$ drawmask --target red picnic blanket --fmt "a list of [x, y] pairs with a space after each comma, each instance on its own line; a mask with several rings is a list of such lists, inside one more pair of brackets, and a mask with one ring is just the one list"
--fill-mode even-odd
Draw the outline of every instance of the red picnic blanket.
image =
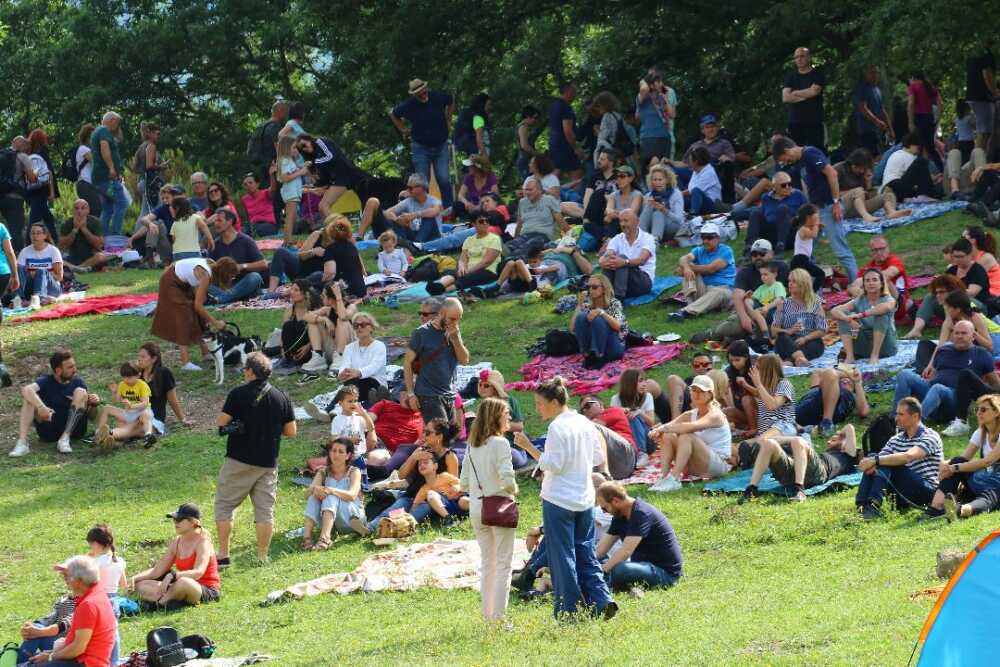
[[139, 306], [158, 299], [158, 293], [139, 295], [111, 295], [85, 298], [79, 301], [58, 304], [53, 307], [25, 316], [12, 319], [11, 323], [29, 322], [43, 320], [50, 320], [92, 314], [104, 314], [119, 310]]
[[564, 357], [548, 357], [544, 355], [538, 355], [519, 369], [524, 381], [506, 384], [506, 389], [518, 391], [532, 391], [545, 379], [558, 375], [566, 379], [574, 395], [598, 393], [614, 386], [619, 382], [622, 372], [628, 368], [636, 368], [647, 369], [664, 363], [679, 356], [686, 344], [676, 343], [663, 345], [651, 345], [627, 349], [621, 360], [606, 364], [603, 368], [595, 370], [584, 369], [582, 365], [584, 354], [575, 354]]

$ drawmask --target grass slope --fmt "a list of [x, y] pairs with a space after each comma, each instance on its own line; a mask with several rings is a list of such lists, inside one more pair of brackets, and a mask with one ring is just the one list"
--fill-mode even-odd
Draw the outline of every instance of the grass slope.
[[[142, 647], [147, 630], [165, 624], [212, 637], [226, 656], [257, 650], [278, 656], [280, 665], [409, 664], [811, 665], [904, 664], [934, 598], [911, 599], [911, 594], [933, 585], [934, 553], [945, 547], [969, 548], [996, 524], [993, 516], [982, 516], [953, 525], [916, 523], [913, 513], [864, 526], [854, 513], [852, 492], [829, 493], [797, 506], [773, 498], [739, 508], [733, 498], [703, 496], [697, 487], [666, 495], [633, 490], [665, 511], [679, 534], [685, 557], [685, 576], [676, 587], [634, 600], [621, 597], [622, 613], [613, 623], [554, 624], [550, 604], [512, 604], [513, 634], [491, 630], [480, 621], [478, 593], [425, 590], [405, 594], [329, 595], [267, 609], [257, 606], [269, 591], [329, 572], [351, 570], [374, 548], [358, 540], [340, 540], [326, 553], [304, 553], [283, 535], [302, 524], [303, 490], [290, 484], [291, 471], [323, 440], [323, 429], [306, 421], [297, 438], [285, 441], [271, 566], [254, 568], [252, 513], [246, 506], [237, 517], [233, 567], [225, 573], [223, 601], [182, 612], [125, 619], [121, 625], [124, 652]], [[128, 450], [100, 457], [80, 443], [70, 457], [55, 454], [53, 445], [34, 446], [31, 456], [21, 461], [0, 457], [4, 486], [0, 499], [4, 548], [0, 550], [0, 623], [4, 640], [14, 640], [19, 623], [44, 614], [63, 586], [49, 566], [86, 548], [83, 537], [93, 522], [110, 522], [132, 573], [152, 564], [174, 531], [163, 515], [182, 501], [197, 500], [209, 516], [224, 443], [210, 427], [225, 395], [204, 374], [179, 376], [181, 400], [202, 426], [194, 429], [176, 428], [156, 451]], [[2, 328], [9, 362], [19, 383], [44, 372], [48, 352], [55, 343], [72, 347], [87, 382], [106, 398], [117, 368], [148, 336], [148, 318], [86, 317]], [[469, 307], [462, 327], [474, 360], [491, 359], [510, 382], [525, 359], [524, 346], [549, 328], [566, 324], [548, 305], [500, 301]], [[890, 232], [892, 249], [903, 256], [912, 274], [940, 267], [939, 246], [956, 238], [971, 218], [955, 213]], [[131, 271], [88, 276], [92, 294], [155, 291], [157, 273]], [[641, 331], [691, 333], [711, 319], [667, 325], [664, 307], [650, 305], [629, 310], [630, 326]], [[400, 309], [370, 308], [383, 325], [382, 334], [407, 334], [417, 321], [415, 305]], [[264, 335], [281, 322], [278, 311], [239, 311], [225, 315], [247, 332]], [[18, 394], [9, 388], [0, 392], [0, 419], [5, 451], [15, 440]], [[527, 482], [522, 492], [523, 527], [541, 521], [537, 486]], [[327, 389], [326, 381], [299, 388], [291, 378], [277, 380], [298, 402]], [[649, 374], [663, 384], [668, 373], [688, 371], [691, 352]], [[528, 394], [519, 394], [530, 434], [543, 431]], [[849, 238], [860, 261], [867, 257], [868, 235], [854, 234]], [[659, 253], [660, 274], [675, 265], [680, 249]], [[447, 528], [447, 536], [472, 539], [467, 524]], [[877, 411], [888, 411], [891, 396], [874, 396]], [[949, 455], [965, 446], [959, 438], [946, 441]], [[430, 540], [439, 532], [425, 527], [418, 539]], [[238, 381], [232, 370], [227, 376], [226, 391]], [[819, 245], [821, 258], [830, 260], [829, 246]], [[176, 368], [176, 351], [167, 351], [167, 361]], [[798, 392], [805, 390], [806, 379], [795, 380]]]

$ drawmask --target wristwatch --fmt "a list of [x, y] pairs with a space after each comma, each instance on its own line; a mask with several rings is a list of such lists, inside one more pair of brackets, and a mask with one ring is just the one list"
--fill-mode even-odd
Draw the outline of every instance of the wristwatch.
[[960, 464], [956, 463], [951, 466], [953, 473], [959, 473], [960, 471]]

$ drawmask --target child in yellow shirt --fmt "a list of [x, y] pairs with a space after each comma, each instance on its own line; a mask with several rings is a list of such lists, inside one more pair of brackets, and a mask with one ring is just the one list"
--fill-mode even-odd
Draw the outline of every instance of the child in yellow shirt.
[[[141, 379], [139, 369], [131, 363], [127, 362], [120, 367], [121, 382], [109, 385], [113, 393], [113, 400], [124, 406], [107, 405], [102, 409], [95, 434], [95, 442], [103, 449], [113, 448], [132, 438], [142, 436], [145, 448], [152, 447], [156, 441], [152, 423], [153, 415], [150, 407], [151, 389], [147, 383]], [[118, 423], [115, 429], [109, 431], [108, 422], [109, 417], [114, 417]]]
[[455, 476], [447, 472], [441, 473], [437, 472], [437, 463], [433, 458], [429, 457], [419, 460], [418, 471], [426, 481], [416, 494], [411, 510], [413, 514], [419, 505], [426, 503], [439, 517], [443, 518], [467, 512], [469, 507], [468, 497], [461, 491], [460, 480]]

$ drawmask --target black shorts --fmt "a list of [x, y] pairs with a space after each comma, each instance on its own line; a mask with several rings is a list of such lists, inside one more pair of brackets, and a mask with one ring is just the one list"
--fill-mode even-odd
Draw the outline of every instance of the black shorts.
[[[45, 442], [56, 442], [63, 435], [68, 417], [68, 412], [55, 412], [52, 418], [49, 422], [34, 421], [35, 429], [40, 439]], [[88, 426], [88, 417], [85, 411], [81, 416], [70, 435], [71, 439], [78, 439], [83, 437], [86, 433]]]
[[570, 172], [582, 169], [582, 164], [580, 160], [572, 150], [566, 149], [563, 150], [549, 151], [549, 155], [555, 167], [563, 172]]

